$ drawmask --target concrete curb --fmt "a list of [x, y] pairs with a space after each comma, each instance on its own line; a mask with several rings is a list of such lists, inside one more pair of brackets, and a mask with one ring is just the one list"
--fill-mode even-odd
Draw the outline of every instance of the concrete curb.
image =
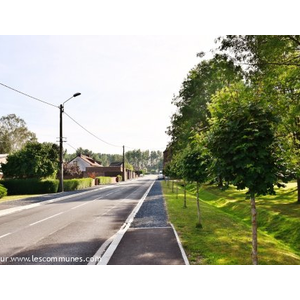
[[180, 240], [175, 228], [172, 223], [169, 223], [171, 226], [174, 232], [176, 239], [182, 255], [183, 259], [185, 263], [185, 265], [190, 265], [186, 254]]

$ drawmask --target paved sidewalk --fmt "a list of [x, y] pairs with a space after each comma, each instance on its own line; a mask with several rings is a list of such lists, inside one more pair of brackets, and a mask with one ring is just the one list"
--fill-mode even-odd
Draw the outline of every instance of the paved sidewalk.
[[108, 263], [108, 265], [184, 265], [188, 263], [184, 258], [185, 254], [183, 253], [175, 232], [172, 227], [168, 222], [164, 199], [163, 198], [160, 182], [156, 181], [153, 186], [129, 228], [123, 237]]

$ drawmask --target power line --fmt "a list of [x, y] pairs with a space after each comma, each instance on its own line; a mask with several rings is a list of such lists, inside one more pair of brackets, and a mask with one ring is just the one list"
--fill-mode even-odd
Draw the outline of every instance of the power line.
[[68, 114], [64, 111], [64, 114], [70, 118], [70, 119], [84, 130], [94, 137], [102, 142], [114, 147], [121, 148], [122, 146], [112, 144], [100, 138], [91, 132], [78, 122]]
[[77, 151], [78, 147], [77, 149], [73, 146], [71, 144], [67, 143], [67, 145], [68, 145], [76, 151]]
[[[0, 86], [1, 85], [6, 88], [16, 92], [32, 99], [38, 101], [42, 103], [56, 108], [60, 108], [60, 107], [53, 104], [40, 99], [32, 96], [21, 91], [11, 87], [7, 85], [0, 82]], [[102, 142], [107, 144], [108, 145], [119, 148], [123, 147], [124, 146], [115, 145], [108, 142], [100, 138], [91, 132], [82, 125], [69, 115], [65, 112], [63, 113], [66, 115], [74, 122], [84, 130], [94, 137]], [[128, 146], [125, 145], [126, 148], [135, 149], [137, 149], [136, 148]]]
[[56, 108], [58, 108], [60, 107], [53, 104], [42, 100], [27, 94], [11, 87], [4, 84], [0, 82], [0, 86], [1, 85], [7, 88], [23, 95], [35, 100], [43, 103]]

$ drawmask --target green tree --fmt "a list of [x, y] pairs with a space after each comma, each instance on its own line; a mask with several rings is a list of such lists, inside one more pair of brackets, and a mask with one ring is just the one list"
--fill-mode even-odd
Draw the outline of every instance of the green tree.
[[52, 176], [55, 176], [58, 169], [58, 164], [59, 150], [57, 144], [48, 143], [28, 142], [22, 149], [15, 152], [9, 155], [7, 159], [7, 163], [2, 165], [3, 174], [5, 178], [38, 178], [40, 179]]
[[[220, 42], [219, 50], [225, 51], [227, 57], [236, 64], [240, 64], [246, 66], [249, 71], [254, 71], [267, 69], [271, 66], [291, 66], [300, 67], [300, 61], [299, 53], [300, 47], [300, 35], [228, 35], [217, 40]], [[248, 72], [249, 75], [253, 75]]]
[[0, 199], [3, 197], [7, 195], [7, 190], [4, 186], [0, 184]]
[[5, 153], [9, 154], [21, 149], [28, 141], [34, 142], [37, 141], [35, 133], [29, 131], [24, 120], [18, 117], [14, 114], [10, 114], [0, 118], [0, 153]]
[[133, 166], [135, 170], [141, 170], [145, 168], [144, 157], [145, 157], [140, 149], [136, 150], [128, 151], [126, 153], [126, 158], [129, 163]]
[[241, 83], [230, 88], [224, 89], [217, 93], [210, 108], [211, 115], [212, 115], [210, 131], [208, 135], [208, 145], [212, 154], [220, 163], [220, 171], [225, 179], [240, 189], [249, 188], [247, 193], [250, 197], [252, 221], [252, 258], [253, 264], [258, 264], [257, 247], [257, 216], [255, 200], [256, 196], [275, 193], [274, 186], [281, 178], [281, 171], [276, 150], [276, 141], [274, 133], [274, 125], [277, 121], [272, 112], [272, 108], [265, 105], [253, 89]]
[[203, 61], [190, 71], [187, 77], [184, 81], [178, 95], [173, 99], [173, 103], [177, 108], [177, 112], [171, 117], [171, 125], [166, 132], [171, 136], [171, 146], [175, 152], [183, 150], [189, 143], [189, 139], [193, 136], [194, 132], [203, 132], [209, 128], [209, 121], [210, 113], [208, 109], [208, 106], [215, 92], [224, 87], [228, 86], [234, 82], [239, 81], [242, 77], [242, 72], [240, 67], [236, 67], [233, 62], [223, 55], [217, 55], [212, 59]]
[[171, 161], [165, 165], [164, 174], [164, 175], [169, 177], [172, 179], [182, 179], [183, 181], [183, 189], [184, 193], [183, 202], [183, 208], [187, 208], [186, 188], [186, 179], [184, 178], [183, 169], [184, 171], [183, 158], [184, 152], [179, 152], [175, 155], [173, 156]]
[[277, 135], [281, 137], [282, 149], [281, 155], [285, 160], [294, 176], [297, 181], [298, 191], [297, 201], [300, 203], [300, 107], [300, 96], [299, 92], [300, 86], [300, 35], [247, 35], [243, 36], [230, 35], [219, 39], [220, 43], [219, 50], [232, 54], [229, 59], [237, 65], [242, 65], [245, 67], [247, 79], [254, 85], [259, 85], [263, 94], [273, 108], [275, 113], [281, 118], [281, 123], [277, 130]]
[[93, 157], [94, 155], [93, 151], [92, 151], [88, 149], [84, 149], [81, 147], [77, 149], [76, 152], [76, 156], [83, 155], [90, 156], [88, 157]]
[[[171, 117], [171, 125], [166, 132], [171, 136], [171, 141], [168, 146], [171, 150], [172, 155], [176, 156], [176, 153], [184, 151], [190, 144], [195, 134], [204, 133], [209, 130], [210, 122], [209, 124], [210, 115], [209, 106], [215, 93], [219, 90], [236, 82], [241, 80], [243, 76], [242, 68], [236, 65], [224, 55], [216, 54], [212, 59], [203, 61], [190, 71], [179, 92], [178, 96], [174, 97], [173, 102], [177, 108], [177, 112]], [[220, 173], [217, 177], [220, 186], [223, 181]]]
[[126, 160], [133, 166], [136, 171], [145, 170], [149, 171], [154, 170], [155, 172], [162, 169], [163, 161], [163, 155], [161, 151], [153, 151], [149, 152], [149, 150], [142, 151], [139, 149], [133, 149], [135, 150], [127, 151], [126, 154]]
[[199, 193], [200, 185], [204, 183], [208, 180], [210, 163], [210, 157], [207, 150], [203, 145], [197, 141], [193, 141], [185, 150], [182, 157], [182, 165], [183, 169], [182, 171], [182, 175], [185, 180], [189, 182], [196, 182], [197, 191], [196, 196], [197, 206], [198, 220], [197, 227], [202, 228], [201, 215], [199, 199]]
[[148, 171], [149, 170], [154, 170], [154, 173], [163, 169], [163, 153], [160, 151], [151, 151], [149, 154], [149, 151], [147, 151], [145, 156], [144, 156]]

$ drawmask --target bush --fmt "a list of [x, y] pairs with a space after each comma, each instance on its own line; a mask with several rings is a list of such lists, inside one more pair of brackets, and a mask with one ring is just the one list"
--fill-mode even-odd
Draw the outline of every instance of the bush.
[[93, 179], [91, 178], [83, 178], [81, 179], [76, 179], [64, 180], [64, 190], [67, 191], [71, 191], [78, 190], [90, 187], [92, 186]]
[[4, 186], [0, 184], [0, 199], [3, 197], [7, 195], [7, 190]]
[[49, 180], [29, 179], [6, 179], [1, 181], [1, 183], [7, 190], [8, 195], [18, 195], [35, 194], [56, 193], [58, 189], [59, 181], [57, 180]]
[[[1, 183], [7, 190], [7, 195], [19, 195], [34, 194], [38, 194], [57, 193], [59, 185], [59, 180], [53, 179], [42, 180], [36, 179], [6, 179], [1, 181]], [[92, 186], [93, 178], [83, 178], [81, 179], [76, 179], [64, 180], [64, 191], [71, 191], [83, 189], [87, 188]], [[1, 197], [1, 192], [2, 188], [0, 191], [0, 199]]]
[[104, 176], [100, 176], [95, 178], [99, 180], [99, 184], [108, 184], [112, 183], [112, 178], [110, 177]]
[[4, 175], [4, 178], [27, 179], [31, 178], [33, 179], [40, 178], [40, 179], [55, 175], [57, 170], [58, 164], [58, 156], [59, 152], [57, 144], [48, 143], [28, 142], [23, 148], [9, 155], [8, 155], [6, 163], [2, 165], [2, 171]]

